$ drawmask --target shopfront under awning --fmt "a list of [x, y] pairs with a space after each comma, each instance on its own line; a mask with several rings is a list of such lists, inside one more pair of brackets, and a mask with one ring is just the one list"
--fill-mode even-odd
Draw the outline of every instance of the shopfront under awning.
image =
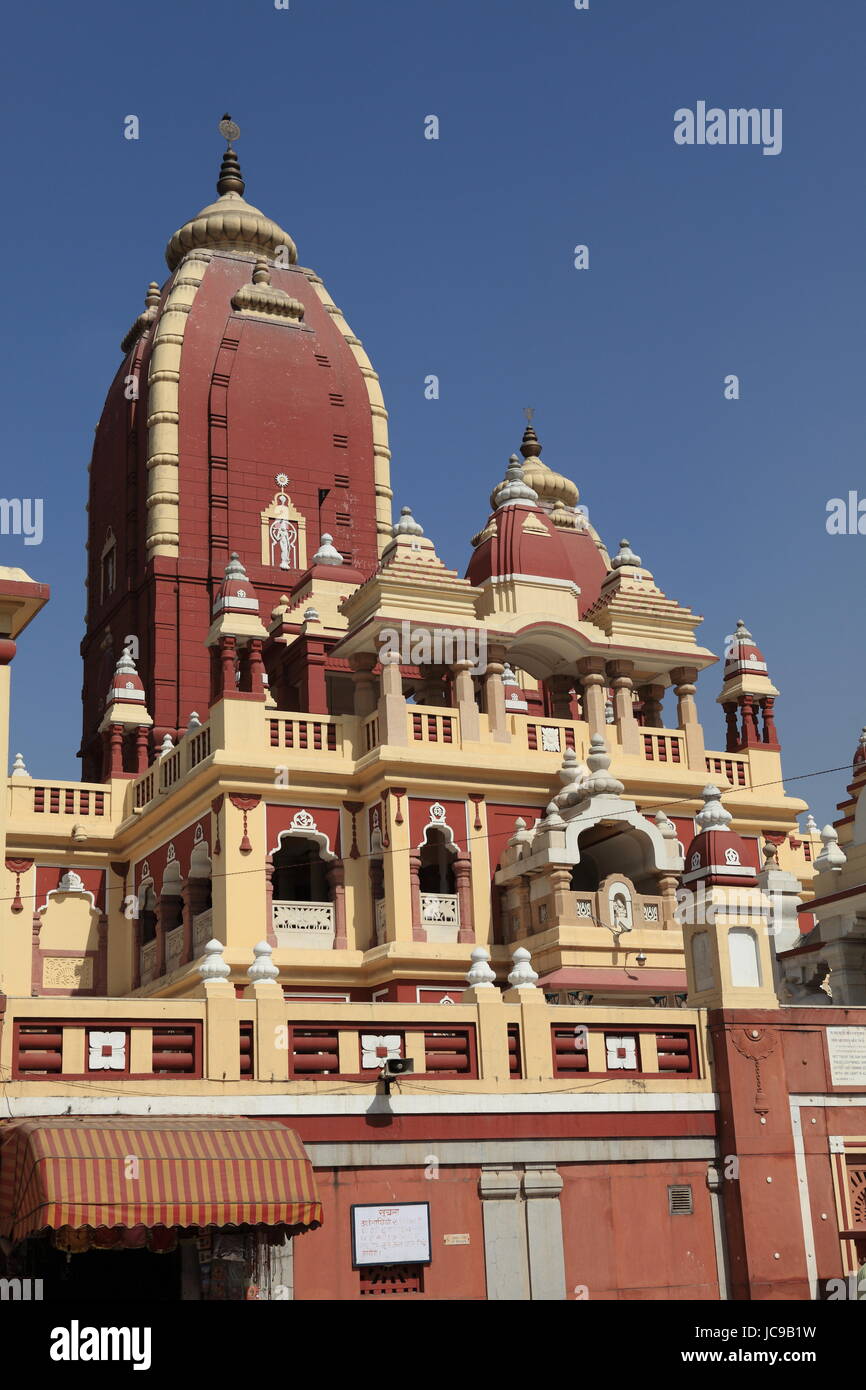
[[248, 1119], [117, 1119], [50, 1117], [16, 1120], [0, 1128], [0, 1235], [13, 1242], [46, 1230], [93, 1231], [244, 1227], [269, 1228], [291, 1236], [322, 1224], [322, 1210], [310, 1161], [296, 1133], [276, 1121]]

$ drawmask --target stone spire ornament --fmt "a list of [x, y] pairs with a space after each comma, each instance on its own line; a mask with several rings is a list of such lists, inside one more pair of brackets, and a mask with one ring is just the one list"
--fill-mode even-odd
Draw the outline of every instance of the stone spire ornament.
[[471, 953], [471, 966], [465, 977], [470, 987], [492, 987], [495, 981], [495, 973], [489, 965], [490, 956], [488, 951], [482, 946], [477, 946]]
[[847, 862], [847, 857], [838, 844], [838, 834], [834, 826], [828, 824], [820, 831], [823, 844], [823, 849], [815, 860], [815, 868], [820, 871], [829, 870], [838, 873]]
[[192, 711], [190, 715], [186, 733], [188, 734], [194, 732], [203, 726], [197, 711]]
[[248, 968], [246, 973], [253, 982], [276, 980], [279, 976], [279, 969], [274, 963], [272, 957], [272, 947], [267, 941], [262, 940], [253, 947], [254, 958], [253, 963]]
[[513, 966], [508, 976], [508, 980], [514, 989], [535, 989], [539, 977], [537, 972], [532, 969], [530, 952], [524, 947], [517, 947], [512, 956]]
[[338, 566], [343, 564], [343, 557], [333, 545], [333, 536], [328, 533], [322, 533], [320, 541], [320, 545], [312, 559], [312, 565]]
[[587, 773], [587, 768], [578, 761], [575, 749], [566, 749], [563, 755], [563, 761], [557, 775], [562, 785], [562, 789], [554, 800], [559, 807], [567, 807], [582, 799], [585, 794], [585, 780]]
[[807, 815], [805, 829], [805, 833], [809, 835], [820, 834], [819, 829], [812, 813], [811, 812]]
[[217, 187], [218, 194], [235, 193], [242, 196], [245, 190], [245, 183], [242, 176], [237, 155], [232, 147], [232, 142], [240, 138], [240, 128], [226, 113], [219, 124], [219, 131], [227, 141], [227, 148], [223, 157]]
[[203, 980], [224, 980], [230, 977], [231, 969], [224, 959], [222, 953], [224, 948], [222, 942], [212, 938], [204, 947], [204, 958], [198, 966], [199, 973]]
[[729, 831], [732, 814], [721, 804], [721, 792], [716, 786], [709, 784], [703, 788], [702, 794], [704, 801], [704, 805], [695, 818], [701, 831]]
[[170, 734], [166, 733], [164, 737], [157, 756], [161, 759], [174, 751], [174, 745]]
[[505, 479], [495, 488], [490, 500], [495, 511], [505, 506], [518, 503], [538, 505], [538, 493], [525, 480], [523, 466], [517, 456], [512, 454], [509, 459]]
[[611, 761], [604, 739], [600, 734], [594, 734], [590, 741], [590, 750], [586, 760], [590, 774], [584, 786], [588, 796], [604, 795], [619, 796], [624, 792], [624, 784], [609, 772]]
[[642, 567], [641, 557], [631, 550], [629, 539], [622, 538], [620, 542], [620, 548], [618, 554], [612, 558], [611, 565], [613, 569], [618, 569], [622, 567]]
[[309, 606], [304, 611], [303, 616], [304, 622], [315, 622], [320, 621], [320, 615], [317, 609], [313, 606]]
[[862, 766], [866, 761], [866, 726], [861, 731], [861, 732], [853, 760], [853, 766], [855, 770], [863, 770]]
[[10, 776], [15, 777], [31, 777], [26, 767], [22, 754], [20, 752], [15, 755], [13, 765]]
[[396, 537], [400, 535], [423, 536], [424, 532], [423, 527], [415, 520], [412, 510], [409, 506], [403, 506], [401, 510], [400, 520], [392, 528], [392, 535]]

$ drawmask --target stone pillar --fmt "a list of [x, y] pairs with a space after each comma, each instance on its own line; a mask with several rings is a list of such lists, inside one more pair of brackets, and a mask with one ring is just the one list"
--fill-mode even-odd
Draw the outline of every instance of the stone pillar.
[[108, 992], [108, 917], [104, 912], [99, 915], [97, 926], [97, 953], [94, 965], [94, 987], [96, 996], [105, 997]]
[[551, 718], [566, 720], [572, 718], [571, 701], [571, 691], [576, 679], [570, 675], [559, 674], [549, 678], [547, 683], [550, 699]]
[[262, 652], [262, 638], [251, 638], [247, 650], [247, 666], [250, 692], [264, 699], [266, 698], [266, 692], [264, 680], [265, 670]]
[[523, 1181], [525, 1201], [530, 1287], [531, 1300], [564, 1301], [566, 1297], [565, 1266], [561, 1207], [559, 1199], [564, 1183], [554, 1163], [535, 1163], [526, 1165]]
[[670, 674], [676, 689], [678, 727], [684, 731], [685, 737], [686, 763], [690, 768], [701, 771], [702, 776], [706, 771], [706, 759], [703, 730], [698, 718], [697, 707], [695, 701], [697, 669], [683, 667], [673, 669]]
[[266, 893], [266, 921], [265, 938], [272, 947], [276, 947], [277, 941], [273, 923], [273, 881], [275, 870], [271, 855], [268, 855], [265, 861]]
[[774, 712], [775, 696], [767, 696], [759, 701], [763, 719], [763, 744], [776, 748], [779, 747], [778, 735], [774, 720]]
[[736, 752], [740, 745], [738, 721], [738, 709], [736, 701], [725, 701], [723, 706], [726, 722], [726, 752]]
[[147, 770], [150, 761], [149, 744], [149, 726], [142, 725], [137, 727], [135, 734], [135, 751], [136, 773], [141, 774]]
[[739, 701], [742, 715], [742, 747], [760, 746], [761, 742], [757, 721], [757, 715], [755, 707], [756, 701], [755, 697], [749, 694], [744, 694]]
[[381, 694], [378, 704], [380, 743], [401, 746], [408, 746], [407, 707], [403, 692], [402, 677], [398, 653], [384, 653], [381, 669]]
[[221, 696], [236, 694], [236, 672], [237, 646], [235, 636], [222, 635], [219, 640], [219, 657], [221, 673]]
[[529, 1301], [530, 1285], [526, 1226], [521, 1198], [521, 1173], [515, 1166], [482, 1165], [479, 1183], [479, 1193], [482, 1203], [487, 1291], [487, 1301]]
[[334, 859], [328, 866], [327, 875], [334, 905], [335, 932], [334, 945], [334, 950], [344, 950], [348, 948], [345, 900], [345, 868], [342, 860]]
[[510, 741], [510, 734], [508, 729], [502, 676], [504, 668], [505, 648], [498, 645], [488, 647], [488, 659], [484, 677], [485, 705], [492, 737], [497, 741]]
[[436, 707], [444, 707], [448, 704], [443, 677], [444, 668], [440, 666], [426, 665], [419, 665], [420, 682], [416, 690], [416, 701], [421, 704]]
[[664, 697], [665, 689], [664, 685], [648, 684], [640, 687], [638, 692], [643, 704], [643, 726], [650, 728], [664, 728], [663, 719], [662, 702]]
[[475, 942], [471, 880], [471, 861], [469, 855], [460, 850], [453, 863], [453, 869], [459, 912], [458, 942]]
[[111, 723], [109, 731], [109, 748], [108, 775], [112, 778], [123, 774], [123, 749], [124, 725], [117, 723]]
[[634, 712], [634, 704], [632, 696], [634, 664], [627, 661], [616, 661], [608, 664], [608, 668], [614, 693], [614, 704], [617, 729], [622, 752], [625, 756], [641, 756], [641, 747], [639, 729]]
[[426, 932], [422, 921], [421, 906], [420, 877], [421, 862], [420, 853], [412, 852], [409, 857], [410, 891], [412, 923], [412, 939], [418, 941], [426, 941]]
[[679, 884], [679, 878], [674, 874], [663, 874], [659, 876], [657, 881], [659, 894], [662, 899], [662, 909], [663, 921], [658, 925], [666, 930], [676, 924], [675, 914], [677, 907], [677, 892]]
[[476, 742], [480, 741], [480, 730], [479, 713], [475, 698], [474, 686], [471, 673], [475, 664], [469, 660], [461, 660], [452, 666], [456, 706], [459, 715], [461, 739]]
[[354, 687], [354, 713], [360, 719], [366, 719], [375, 712], [377, 702], [376, 687], [376, 680], [372, 673], [377, 660], [376, 654], [361, 652], [353, 655], [349, 659]]
[[590, 735], [601, 734], [607, 741], [608, 735], [605, 714], [605, 691], [607, 684], [604, 661], [598, 658], [589, 657], [580, 660], [578, 666], [583, 694], [583, 716], [589, 727]]

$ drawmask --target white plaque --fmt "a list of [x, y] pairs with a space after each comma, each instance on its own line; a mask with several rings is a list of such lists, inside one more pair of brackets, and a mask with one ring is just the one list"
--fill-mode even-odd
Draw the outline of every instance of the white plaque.
[[360, 1266], [423, 1263], [430, 1263], [430, 1229], [429, 1204], [425, 1202], [412, 1203], [371, 1205], [353, 1205], [351, 1209], [353, 1253], [353, 1265]]
[[834, 1086], [847, 1085], [866, 1086], [866, 1026], [858, 1027], [828, 1027], [826, 1031], [831, 1073], [831, 1081]]

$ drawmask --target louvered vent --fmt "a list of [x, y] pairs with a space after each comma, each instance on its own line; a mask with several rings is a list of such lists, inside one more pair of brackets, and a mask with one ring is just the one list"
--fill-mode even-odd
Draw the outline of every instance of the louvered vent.
[[343, 395], [332, 391], [329, 395], [329, 400], [331, 405], [337, 407], [344, 407], [345, 403]]
[[314, 354], [317, 365], [324, 367], [331, 367], [330, 359], [324, 354], [318, 353]]
[[692, 1185], [670, 1185], [668, 1188], [669, 1214], [694, 1214]]
[[334, 447], [344, 449], [348, 448], [348, 435], [335, 432], [332, 437]]
[[339, 475], [335, 474], [334, 479], [334, 486], [348, 489], [350, 481], [348, 475]]

